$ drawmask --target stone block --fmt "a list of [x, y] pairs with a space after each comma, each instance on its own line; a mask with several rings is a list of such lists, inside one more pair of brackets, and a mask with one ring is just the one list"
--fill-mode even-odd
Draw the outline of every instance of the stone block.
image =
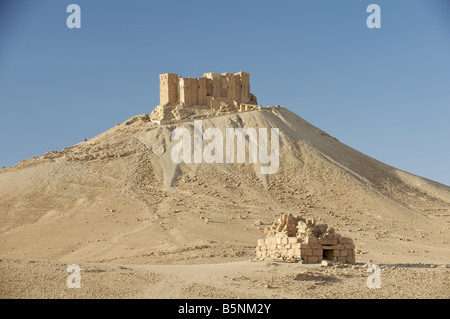
[[332, 266], [333, 262], [329, 260], [322, 260], [321, 265], [325, 267], [329, 267]]
[[351, 239], [347, 237], [342, 237], [340, 241], [341, 244], [351, 244], [353, 243], [352, 239]]
[[338, 239], [334, 238], [328, 238], [328, 245], [337, 245], [338, 243]]
[[337, 257], [337, 261], [342, 263], [346, 263], [347, 261], [347, 257], [344, 257], [340, 256], [342, 257]]
[[310, 244], [314, 244], [319, 242], [318, 241], [316, 237], [312, 236], [307, 236], [306, 239], [306, 243]]
[[340, 251], [340, 255], [343, 257], [347, 257], [348, 253], [348, 250], [345, 249]]
[[298, 242], [298, 238], [296, 237], [289, 237], [288, 239], [288, 243], [291, 244], [299, 243]]
[[355, 257], [351, 256], [347, 257], [347, 263], [352, 263], [352, 264], [356, 262]]
[[294, 249], [288, 249], [287, 256], [289, 257], [293, 257], [294, 255]]
[[312, 263], [316, 263], [319, 262], [319, 258], [316, 256], [309, 256], [308, 258], [308, 262]]
[[345, 249], [355, 249], [355, 245], [353, 244], [345, 244], [344, 247], [345, 245]]

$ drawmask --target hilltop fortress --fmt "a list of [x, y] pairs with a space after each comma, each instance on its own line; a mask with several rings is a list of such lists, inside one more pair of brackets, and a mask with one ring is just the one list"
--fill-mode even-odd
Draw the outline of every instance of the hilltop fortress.
[[199, 117], [230, 113], [258, 109], [257, 98], [250, 91], [249, 72], [241, 72], [235, 73], [204, 73], [204, 77], [194, 78], [184, 78], [176, 74], [166, 73], [160, 75], [160, 104], [154, 109], [150, 115], [150, 119], [157, 122]]

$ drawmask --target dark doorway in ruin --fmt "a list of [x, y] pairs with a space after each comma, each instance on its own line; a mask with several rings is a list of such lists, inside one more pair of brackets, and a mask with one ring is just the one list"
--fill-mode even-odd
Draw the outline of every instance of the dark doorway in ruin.
[[334, 260], [334, 249], [323, 249], [323, 256], [322, 256], [324, 260]]

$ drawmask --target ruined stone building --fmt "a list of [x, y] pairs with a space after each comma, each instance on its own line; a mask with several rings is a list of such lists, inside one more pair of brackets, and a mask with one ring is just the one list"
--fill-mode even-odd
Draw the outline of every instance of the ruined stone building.
[[259, 239], [256, 249], [256, 255], [257, 259], [261, 259], [297, 261], [301, 261], [305, 263], [318, 263], [324, 260], [336, 261], [343, 263], [355, 263], [355, 248], [352, 239], [337, 234], [331, 226], [330, 228], [325, 224], [316, 224], [315, 219], [310, 219], [306, 220], [300, 216], [295, 217], [291, 214], [283, 214], [270, 228], [266, 228], [266, 239]]
[[241, 72], [235, 73], [205, 73], [203, 77], [195, 78], [184, 78], [176, 74], [166, 73], [160, 75], [160, 103], [150, 115], [151, 120], [156, 121], [178, 119], [192, 115], [195, 110], [184, 110], [188, 108], [204, 109], [221, 112], [236, 112], [250, 110], [257, 108], [257, 99], [250, 91], [249, 72]]

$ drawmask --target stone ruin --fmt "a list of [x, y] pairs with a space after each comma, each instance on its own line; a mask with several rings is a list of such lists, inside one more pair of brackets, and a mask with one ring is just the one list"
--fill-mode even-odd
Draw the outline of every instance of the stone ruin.
[[152, 121], [161, 123], [170, 121], [196, 117], [216, 115], [258, 109], [257, 98], [250, 91], [249, 72], [242, 72], [234, 73], [204, 73], [204, 77], [194, 78], [184, 78], [176, 74], [166, 73], [160, 75], [160, 104], [154, 109], [150, 115]]
[[355, 262], [355, 247], [351, 238], [343, 237], [335, 232], [333, 227], [329, 227], [325, 224], [316, 224], [315, 219], [305, 219], [299, 216], [295, 217], [291, 214], [284, 214], [270, 227], [265, 229], [266, 239], [259, 239], [256, 249], [256, 258], [262, 260], [277, 260], [308, 263], [319, 263], [325, 260], [350, 264]]

